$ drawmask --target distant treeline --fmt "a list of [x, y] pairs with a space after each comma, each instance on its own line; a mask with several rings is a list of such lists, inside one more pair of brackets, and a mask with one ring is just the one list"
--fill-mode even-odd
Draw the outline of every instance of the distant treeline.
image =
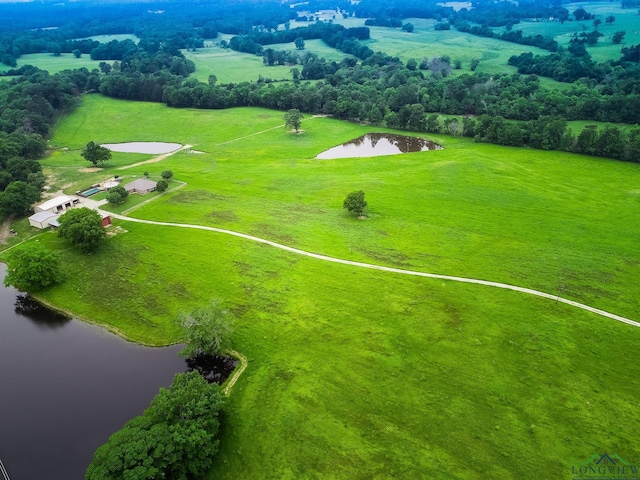
[[474, 2], [472, 10], [462, 9], [456, 12], [453, 8], [438, 5], [439, 1], [411, 0], [387, 0], [383, 2], [376, 0], [361, 0], [355, 7], [355, 15], [361, 18], [433, 18], [437, 20], [447, 19], [451, 24], [458, 22], [470, 22], [491, 27], [498, 27], [517, 24], [522, 19], [532, 19], [553, 20], [563, 22], [569, 20], [569, 12], [557, 2], [522, 1], [515, 3], [506, 2], [478, 1]]
[[537, 34], [538, 35], [525, 36], [521, 30], [507, 31], [497, 35], [492, 29], [485, 25], [481, 26], [475, 25], [471, 25], [466, 22], [455, 22], [454, 27], [459, 31], [485, 37], [492, 38], [525, 45], [532, 46], [552, 51], [558, 50], [558, 43], [552, 38]]
[[630, 93], [640, 93], [640, 45], [621, 48], [622, 56], [619, 61], [596, 63], [579, 43], [572, 43], [568, 49], [560, 49], [555, 53], [546, 56], [534, 55], [530, 52], [510, 57], [508, 64], [518, 67], [518, 72], [524, 74], [534, 74], [549, 77], [559, 81], [571, 83], [583, 78], [592, 79], [603, 84], [604, 89]]
[[35, 53], [69, 53], [77, 49], [84, 54], [88, 54], [98, 46], [93, 41], [80, 39], [103, 34], [132, 34], [140, 38], [143, 43], [168, 51], [201, 46], [204, 38], [215, 38], [219, 32], [238, 34], [251, 32], [256, 25], [271, 30], [295, 18], [298, 14], [286, 4], [274, 1], [257, 2], [240, 0], [224, 1], [214, 0], [210, 2], [179, 2], [92, 4], [89, 9], [83, 2], [65, 4], [64, 8], [57, 8], [48, 3], [0, 4], [0, 18], [11, 18], [12, 22], [4, 22], [0, 38], [0, 62], [14, 67], [20, 55]]

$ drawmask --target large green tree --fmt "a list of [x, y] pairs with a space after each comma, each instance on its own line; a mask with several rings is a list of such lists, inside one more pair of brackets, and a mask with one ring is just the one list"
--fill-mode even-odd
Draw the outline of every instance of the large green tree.
[[7, 214], [12, 214], [20, 216], [24, 216], [30, 213], [32, 208], [32, 204], [36, 202], [40, 199], [40, 191], [34, 186], [22, 181], [12, 181], [0, 195], [0, 212]]
[[93, 461], [86, 472], [86, 480], [107, 480], [126, 479], [130, 480], [171, 479], [182, 480], [198, 478], [208, 471], [218, 450], [219, 413], [224, 404], [224, 397], [218, 384], [208, 384], [196, 371], [176, 374], [170, 389], [162, 389], [145, 412], [127, 423], [122, 429], [111, 436], [108, 441], [96, 451]]
[[197, 307], [188, 313], [184, 312], [180, 315], [179, 320], [186, 346], [180, 353], [183, 357], [192, 358], [200, 354], [221, 355], [229, 345], [229, 338], [234, 329], [235, 317], [231, 311], [223, 307], [220, 301], [216, 299], [212, 299], [209, 304]]
[[58, 235], [62, 238], [68, 239], [71, 243], [79, 248], [84, 253], [90, 253], [97, 250], [107, 235], [102, 225], [102, 220], [101, 215], [96, 211], [83, 207], [69, 210], [64, 214], [59, 217], [60, 226], [58, 230]]
[[9, 267], [4, 282], [5, 285], [10, 285], [19, 290], [27, 292], [38, 291], [60, 282], [63, 280], [60, 260], [57, 254], [36, 243], [30, 243], [12, 252], [9, 256]]
[[284, 116], [285, 126], [287, 127], [294, 128], [297, 133], [300, 128], [302, 119], [304, 118], [300, 110], [296, 109], [290, 109]]
[[97, 144], [92, 141], [86, 144], [86, 147], [81, 154], [86, 160], [90, 162], [95, 166], [99, 163], [107, 162], [111, 157], [111, 151], [108, 149]]

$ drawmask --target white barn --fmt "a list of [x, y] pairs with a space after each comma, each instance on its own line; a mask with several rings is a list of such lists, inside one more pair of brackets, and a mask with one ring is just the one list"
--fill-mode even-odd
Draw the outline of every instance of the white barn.
[[34, 212], [44, 212], [46, 211], [54, 213], [58, 213], [70, 208], [78, 203], [78, 200], [74, 200], [67, 196], [62, 195], [48, 200], [38, 205], [34, 205]]
[[31, 226], [41, 229], [44, 229], [50, 226], [50, 222], [57, 220], [58, 215], [49, 211], [41, 211], [35, 213], [29, 217], [29, 222]]

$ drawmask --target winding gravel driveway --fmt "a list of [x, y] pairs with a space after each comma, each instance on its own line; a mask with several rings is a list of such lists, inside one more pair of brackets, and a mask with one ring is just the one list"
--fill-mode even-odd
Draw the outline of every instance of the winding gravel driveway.
[[198, 225], [163, 222], [133, 218], [109, 212], [104, 212], [115, 218], [122, 220], [153, 225], [194, 229], [210, 231], [230, 235], [265, 244], [293, 253], [325, 261], [358, 267], [400, 274], [431, 278], [465, 283], [481, 285], [515, 291], [549, 299], [563, 303], [636, 327], [640, 327], [640, 322], [635, 321], [624, 317], [555, 295], [531, 289], [508, 284], [477, 279], [414, 271], [347, 260], [309, 252], [250, 235], [214, 227]]

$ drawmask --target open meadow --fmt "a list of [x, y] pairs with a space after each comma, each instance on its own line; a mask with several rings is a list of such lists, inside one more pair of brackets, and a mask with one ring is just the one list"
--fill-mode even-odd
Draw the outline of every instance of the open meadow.
[[[68, 281], [42, 294], [45, 299], [136, 341], [158, 345], [180, 341], [175, 315], [216, 296], [238, 315], [233, 347], [248, 357], [249, 366], [232, 391], [213, 478], [569, 478], [571, 467], [584, 462], [597, 452], [614, 451], [626, 459], [640, 458], [639, 436], [635, 427], [640, 329], [550, 300], [493, 288], [364, 269], [321, 261], [221, 233], [116, 220], [108, 244], [95, 255], [80, 255], [51, 233], [40, 234], [38, 241], [61, 252]], [[56, 126], [51, 145], [57, 149], [41, 163], [59, 188], [68, 189], [115, 175], [156, 175], [168, 168], [186, 186], [160, 196], [129, 214], [135, 218], [224, 228], [320, 254], [398, 268], [496, 281], [542, 290], [640, 321], [640, 257], [637, 226], [640, 221], [640, 172], [638, 165], [565, 153], [477, 144], [467, 139], [430, 135], [444, 150], [393, 156], [331, 160], [315, 160], [317, 153], [368, 132], [388, 130], [318, 117], [304, 118], [301, 135], [284, 130], [282, 112], [253, 108], [212, 111], [168, 108], [160, 104], [126, 102], [88, 94], [78, 108]], [[122, 169], [151, 157], [121, 153], [101, 171], [88, 172], [79, 151], [89, 142], [166, 141], [192, 145], [200, 154], [182, 151], [159, 162]], [[350, 217], [341, 206], [346, 193], [364, 189], [369, 206], [366, 219]]]
[[[264, 65], [262, 56], [240, 52], [220, 47], [218, 43], [222, 40], [229, 40], [233, 35], [221, 35], [217, 38], [205, 41], [205, 47], [193, 51], [183, 50], [184, 56], [195, 63], [196, 71], [190, 76], [206, 83], [210, 75], [215, 75], [219, 83], [226, 83], [250, 81], [256, 81], [260, 78], [275, 80], [292, 79], [291, 69], [295, 67], [302, 71], [302, 65], [268, 66]], [[328, 46], [321, 40], [306, 40], [304, 50], [298, 52], [302, 55], [307, 52], [311, 52], [328, 61], [335, 61], [339, 63], [342, 59], [349, 56]], [[291, 43], [269, 45], [264, 47], [276, 50], [295, 51], [295, 44]]]
[[[593, 20], [576, 21], [572, 12], [581, 7], [603, 22], [597, 28], [603, 35], [595, 46], [588, 46], [587, 50], [596, 62], [603, 62], [611, 59], [618, 60], [621, 56], [620, 48], [640, 44], [640, 18], [637, 8], [622, 9], [619, 4], [608, 2], [577, 2], [568, 4], [564, 7], [570, 12], [572, 20], [564, 23], [556, 22], [522, 22], [514, 26], [514, 30], [519, 29], [526, 35], [540, 34], [554, 38], [560, 45], [566, 48], [574, 35], [593, 30]], [[619, 30], [626, 33], [623, 42], [617, 45], [612, 43], [612, 35]], [[615, 22], [608, 23], [604, 20], [611, 15], [615, 16]]]
[[[63, 70], [85, 68], [91, 70], [95, 68], [99, 68], [100, 61], [91, 59], [89, 55], [85, 54], [78, 58], [70, 53], [64, 53], [57, 57], [50, 53], [38, 53], [19, 56], [16, 69], [26, 65], [32, 65], [47, 71], [51, 74], [57, 73]], [[4, 64], [0, 64], [0, 72], [11, 70], [13, 68]]]

